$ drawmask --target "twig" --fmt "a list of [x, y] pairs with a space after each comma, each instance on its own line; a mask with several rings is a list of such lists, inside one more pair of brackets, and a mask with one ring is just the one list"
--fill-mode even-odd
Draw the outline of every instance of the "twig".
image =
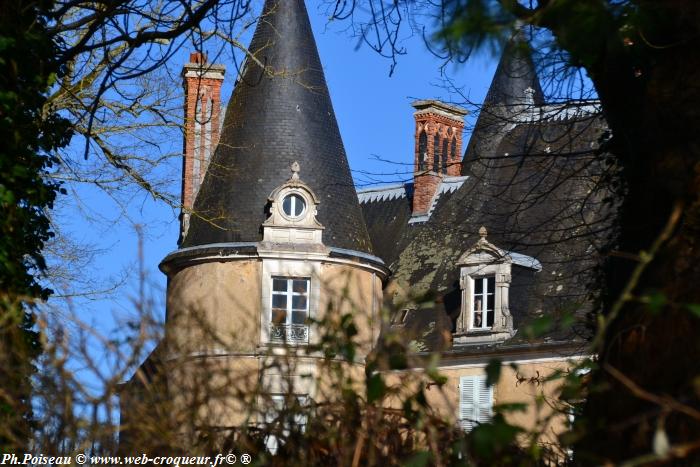
[[637, 397], [651, 402], [668, 409], [683, 413], [696, 420], [700, 420], [700, 411], [681, 403], [667, 395], [659, 396], [648, 391], [642, 388], [632, 380], [610, 364], [604, 362], [603, 368], [611, 375], [631, 391]]

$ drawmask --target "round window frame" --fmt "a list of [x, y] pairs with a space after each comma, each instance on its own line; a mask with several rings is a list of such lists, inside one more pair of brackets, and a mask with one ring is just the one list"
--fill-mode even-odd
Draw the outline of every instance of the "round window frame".
[[[293, 190], [284, 192], [279, 199], [279, 212], [283, 218], [289, 221], [296, 221], [303, 220], [306, 215], [308, 210], [309, 202], [308, 198], [301, 191]], [[284, 201], [289, 197], [295, 195], [302, 199], [304, 206], [301, 212], [298, 216], [291, 216], [286, 213], [284, 207]]]

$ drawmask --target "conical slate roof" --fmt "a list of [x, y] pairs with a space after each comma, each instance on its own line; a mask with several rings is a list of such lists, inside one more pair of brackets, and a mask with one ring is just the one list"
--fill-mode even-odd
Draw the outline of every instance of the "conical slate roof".
[[499, 105], [508, 107], [522, 104], [528, 87], [534, 91], [533, 96], [535, 105], [542, 105], [545, 100], [532, 58], [530, 46], [519, 31], [508, 43], [504, 50], [483, 105], [485, 108], [490, 106]]
[[464, 157], [463, 174], [469, 174], [468, 162], [475, 159], [491, 157], [498, 146], [509, 125], [516, 122], [518, 114], [522, 114], [525, 105], [532, 105], [539, 106], [544, 104], [544, 97], [532, 58], [530, 48], [521, 31], [517, 31], [505, 47], [492, 81], [481, 109]]
[[371, 253], [371, 246], [358, 201], [305, 5], [303, 0], [267, 0], [249, 48], [255, 59], [248, 58], [245, 67], [228, 105], [221, 138], [195, 202], [189, 230], [183, 242], [182, 247], [227, 242], [261, 241], [261, 225], [266, 218], [265, 210], [270, 192], [290, 178], [290, 165], [297, 160], [301, 166], [300, 177], [319, 196], [318, 219], [324, 225], [323, 242], [329, 246]]

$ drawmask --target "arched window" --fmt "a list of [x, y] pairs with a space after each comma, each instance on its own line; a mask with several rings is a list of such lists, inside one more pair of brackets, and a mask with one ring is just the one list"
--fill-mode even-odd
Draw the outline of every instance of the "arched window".
[[446, 137], [443, 141], [442, 152], [442, 158], [441, 156], [442, 162], [441, 166], [442, 165], [441, 169], [443, 174], [447, 174], [448, 162], [448, 157], [449, 153], [448, 148], [449, 143]]
[[419, 138], [418, 163], [419, 170], [421, 171], [425, 170], [428, 155], [427, 154], [427, 146], [428, 142], [426, 133], [424, 130], [420, 133]]
[[439, 136], [437, 133], [434, 137], [434, 145], [433, 166], [433, 171], [438, 172], [439, 172], [440, 158]]
[[456, 137], [452, 137], [451, 150], [451, 155], [450, 159], [453, 163], [457, 161], [457, 153], [456, 155], [457, 147], [457, 142]]

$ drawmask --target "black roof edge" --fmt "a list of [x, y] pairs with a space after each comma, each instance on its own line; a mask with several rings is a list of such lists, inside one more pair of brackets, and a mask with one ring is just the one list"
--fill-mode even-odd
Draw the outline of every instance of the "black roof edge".
[[[185, 263], [211, 261], [211, 256], [220, 256], [222, 260], [231, 258], [231, 256], [239, 255], [247, 257], [258, 257], [259, 242], [231, 242], [229, 243], [215, 243], [181, 248], [170, 253], [159, 263], [159, 269], [166, 275], [179, 269]], [[348, 260], [360, 264], [365, 264], [380, 270], [384, 276], [384, 280], [390, 276], [391, 272], [382, 259], [378, 257], [364, 252], [334, 247], [329, 247], [329, 257]]]
[[[462, 357], [486, 357], [491, 358], [495, 356], [501, 356], [524, 357], [530, 354], [541, 352], [553, 352], [557, 351], [566, 352], [571, 352], [571, 357], [577, 356], [588, 355], [587, 348], [587, 341], [583, 340], [568, 340], [564, 341], [555, 341], [532, 343], [526, 343], [508, 344], [508, 341], [500, 344], [490, 345], [472, 345], [454, 346], [449, 350], [438, 351], [442, 358], [441, 363], [451, 359], [456, 359]], [[417, 357], [429, 357], [437, 352], [424, 351], [412, 354]]]

